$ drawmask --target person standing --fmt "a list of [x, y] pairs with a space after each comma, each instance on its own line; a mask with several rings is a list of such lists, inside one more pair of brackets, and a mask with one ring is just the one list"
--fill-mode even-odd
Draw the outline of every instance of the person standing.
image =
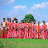
[[40, 23], [38, 20], [37, 32], [37, 39], [41, 38], [41, 26], [39, 25]]
[[24, 28], [23, 21], [22, 19], [20, 25], [19, 23], [20, 30], [19, 35], [20, 33], [20, 39], [23, 38]]
[[13, 23], [13, 27], [12, 38], [15, 37], [13, 38], [18, 38], [19, 36], [19, 28], [18, 30], [19, 24], [15, 18], [15, 22], [17, 23]]
[[25, 35], [27, 40], [29, 38], [30, 40], [31, 36], [31, 27], [30, 29], [31, 25], [31, 22], [30, 24], [28, 19], [26, 24], [25, 22]]
[[42, 33], [42, 39], [47, 39], [47, 24], [46, 26], [45, 21], [43, 21], [42, 30], [43, 30]]
[[9, 19], [8, 28], [8, 36], [7, 34], [8, 37], [6, 38], [11, 38], [12, 29], [13, 23], [12, 24], [11, 19]]
[[35, 21], [36, 20], [33, 20], [32, 27], [32, 39], [33, 37], [35, 40], [36, 37], [37, 28], [36, 30], [37, 26], [37, 25]]
[[[15, 19], [11, 22], [16, 23], [17, 20], [15, 16], [14, 18]], [[16, 21], [15, 22], [15, 20], [16, 20]]]
[[6, 21], [7, 27], [6, 25], [7, 33], [7, 39], [8, 37], [9, 26], [9, 18], [7, 18], [7, 23]]
[[1, 38], [6, 38], [7, 37], [6, 26], [5, 18], [3, 18], [3, 22], [1, 22]]

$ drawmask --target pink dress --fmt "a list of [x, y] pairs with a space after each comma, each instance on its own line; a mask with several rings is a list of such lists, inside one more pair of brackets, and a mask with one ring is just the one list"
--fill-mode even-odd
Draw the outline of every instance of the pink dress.
[[25, 23], [23, 23], [23, 39], [25, 39]]
[[14, 23], [10, 22], [8, 24], [8, 29], [9, 29], [7, 34], [7, 38], [11, 38], [12, 36], [11, 37], [12, 33], [12, 28], [13, 24]]
[[41, 38], [41, 26], [37, 26], [37, 39]]
[[44, 31], [47, 29], [47, 25], [45, 24], [46, 25], [42, 25], [43, 30], [42, 33], [42, 39], [47, 39], [47, 31]]
[[[12, 38], [15, 37], [13, 38], [18, 38], [19, 36], [19, 28], [18, 30], [19, 23], [13, 23], [13, 27], [14, 27], [12, 34]], [[17, 29], [16, 30], [16, 28], [17, 28]]]
[[21, 28], [24, 28], [24, 24], [22, 23], [21, 22], [19, 26], [20, 28], [20, 33], [19, 31], [20, 39], [23, 38], [24, 38], [24, 29]]
[[[36, 24], [32, 23], [32, 38], [34, 38], [35, 40], [36, 36], [37, 24], [35, 23]], [[35, 30], [34, 31], [34, 29], [35, 29]]]
[[25, 31], [25, 37], [30, 39], [31, 37], [31, 30], [30, 26], [31, 28], [31, 23], [26, 23], [25, 26], [26, 26]]
[[8, 33], [9, 29], [8, 31], [9, 27], [9, 24], [8, 26], [9, 22], [6, 22], [7, 26], [6, 25], [7, 35], [7, 39], [8, 37]]

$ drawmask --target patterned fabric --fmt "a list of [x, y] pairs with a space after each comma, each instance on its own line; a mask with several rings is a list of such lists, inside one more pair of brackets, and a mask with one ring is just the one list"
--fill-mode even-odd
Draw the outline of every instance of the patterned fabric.
[[37, 24], [35, 23], [36, 24], [32, 23], [32, 38], [34, 38], [35, 40], [36, 36]]
[[45, 24], [46, 25], [42, 25], [42, 30], [43, 28], [42, 35], [42, 39], [47, 39], [47, 33], [46, 28], [47, 30], [47, 25]]
[[25, 26], [26, 26], [25, 30], [25, 34], [26, 38], [29, 38], [30, 40], [31, 36], [31, 30], [30, 26], [31, 28], [31, 23], [26, 23]]
[[24, 38], [24, 35], [23, 37], [24, 33], [24, 28], [23, 30], [24, 26], [24, 23], [20, 23], [19, 28], [20, 26], [20, 33], [19, 31], [20, 38]]
[[12, 38], [15, 37], [13, 38], [18, 38], [19, 34], [19, 28], [18, 30], [19, 24], [20, 23], [13, 23], [13, 26], [14, 28], [12, 32]]
[[12, 28], [13, 24], [14, 23], [10, 22], [9, 21], [8, 26], [7, 38], [11, 38]]
[[41, 26], [37, 26], [37, 39], [41, 38]]
[[1, 22], [1, 38], [7, 38], [6, 26], [6, 22]]

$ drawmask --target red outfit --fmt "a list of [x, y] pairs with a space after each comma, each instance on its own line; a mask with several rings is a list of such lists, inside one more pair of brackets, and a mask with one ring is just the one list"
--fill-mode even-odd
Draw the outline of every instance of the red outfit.
[[7, 38], [11, 38], [12, 28], [13, 24], [14, 23], [10, 22], [8, 24], [8, 29]]
[[37, 39], [41, 38], [41, 26], [37, 26]]
[[36, 24], [32, 23], [32, 38], [34, 38], [35, 40], [36, 36], [37, 24], [35, 23]]
[[44, 31], [47, 29], [47, 25], [45, 24], [46, 25], [42, 25], [42, 30], [43, 28], [42, 35], [42, 39], [47, 39], [47, 31]]
[[13, 26], [14, 28], [12, 34], [12, 38], [15, 37], [13, 38], [18, 38], [19, 36], [19, 31], [18, 26], [19, 28], [19, 23], [14, 23]]
[[2, 27], [1, 30], [1, 38], [7, 38], [6, 26], [6, 21], [5, 23], [5, 27], [3, 27], [3, 22], [0, 23], [2, 24], [1, 27]]
[[21, 22], [19, 26], [20, 28], [20, 33], [19, 31], [20, 37], [20, 38], [24, 38], [24, 31], [23, 27], [24, 29], [24, 24], [22, 23]]
[[31, 36], [31, 30], [30, 26], [31, 28], [31, 23], [27, 23], [24, 25], [28, 28], [25, 28], [25, 34], [26, 38], [29, 38], [30, 40]]

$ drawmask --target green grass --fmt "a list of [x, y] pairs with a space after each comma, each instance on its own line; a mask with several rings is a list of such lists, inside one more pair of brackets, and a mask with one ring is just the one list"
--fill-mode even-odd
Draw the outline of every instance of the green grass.
[[48, 39], [45, 40], [41, 39], [13, 39], [15, 38], [11, 39], [13, 38], [5, 39], [3, 38], [2, 40], [0, 37], [0, 48], [48, 48]]
[[0, 39], [0, 48], [2, 47], [3, 48], [48, 48], [48, 39], [45, 40], [41, 39]]

